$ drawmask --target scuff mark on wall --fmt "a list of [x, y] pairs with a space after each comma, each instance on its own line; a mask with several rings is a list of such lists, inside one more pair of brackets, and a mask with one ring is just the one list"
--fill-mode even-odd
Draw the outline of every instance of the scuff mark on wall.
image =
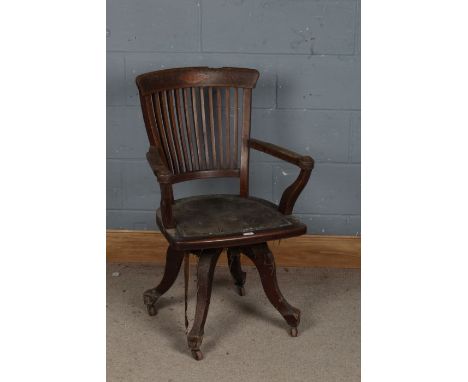
[[311, 55], [315, 54], [314, 53], [314, 49], [315, 37], [313, 37], [310, 31], [310, 27], [306, 27], [304, 32], [303, 30], [298, 30], [294, 28], [291, 28], [291, 30], [295, 35], [299, 37], [300, 38], [292, 41], [291, 40], [290, 47], [295, 50], [296, 50], [300, 48], [302, 44], [306, 44], [310, 42], [310, 45], [309, 50]]

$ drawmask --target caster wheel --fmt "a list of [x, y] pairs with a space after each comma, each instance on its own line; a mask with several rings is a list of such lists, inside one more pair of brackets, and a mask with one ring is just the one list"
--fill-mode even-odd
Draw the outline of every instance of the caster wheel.
[[203, 359], [203, 353], [199, 350], [192, 350], [192, 355], [195, 360], [199, 361]]
[[298, 335], [298, 331], [297, 327], [291, 327], [290, 329], [290, 333], [291, 337], [297, 337]]
[[244, 296], [246, 295], [245, 288], [242, 286], [238, 286], [238, 292], [240, 296]]
[[146, 308], [147, 306], [147, 311], [150, 316], [155, 316], [157, 313], [155, 306], [151, 304], [152, 305], [147, 305]]

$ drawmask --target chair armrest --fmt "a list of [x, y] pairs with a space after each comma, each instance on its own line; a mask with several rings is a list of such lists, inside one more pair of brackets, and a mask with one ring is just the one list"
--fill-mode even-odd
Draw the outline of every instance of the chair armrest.
[[160, 187], [161, 195], [160, 208], [161, 206], [161, 215], [164, 227], [169, 228], [175, 228], [175, 223], [172, 211], [172, 205], [174, 201], [172, 183], [172, 173], [169, 169], [159, 153], [158, 149], [154, 146], [150, 146], [149, 150], [146, 155], [146, 156], [151, 168], [156, 176]]
[[171, 183], [173, 173], [169, 169], [166, 164], [163, 160], [156, 146], [150, 146], [150, 147], [146, 155], [147, 160], [150, 166], [157, 178], [159, 183]]
[[302, 169], [308, 169], [312, 170], [314, 166], [314, 160], [309, 156], [303, 156], [285, 148], [269, 143], [255, 139], [249, 139], [249, 147], [256, 150], [260, 151], [278, 158], [288, 162], [294, 164]]
[[284, 191], [282, 195], [278, 209], [282, 214], [289, 215], [292, 213], [295, 202], [306, 185], [310, 177], [311, 172], [314, 166], [314, 160], [309, 156], [302, 156], [292, 151], [273, 144], [254, 139], [249, 139], [249, 147], [263, 152], [298, 166], [301, 170], [296, 180], [288, 187]]

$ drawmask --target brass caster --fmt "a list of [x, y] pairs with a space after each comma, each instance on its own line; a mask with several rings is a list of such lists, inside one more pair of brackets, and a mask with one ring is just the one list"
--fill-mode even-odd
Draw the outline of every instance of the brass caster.
[[154, 304], [148, 304], [147, 306], [146, 304], [148, 314], [151, 316], [155, 316], [157, 313], [157, 312], [156, 308]]
[[238, 292], [240, 296], [244, 296], [246, 295], [245, 288], [243, 286], [239, 286], [237, 287], [238, 291]]
[[197, 349], [198, 350], [191, 350], [192, 355], [195, 360], [199, 361], [203, 359], [203, 352], [202, 354], [201, 350]]
[[293, 337], [297, 337], [298, 335], [298, 331], [297, 327], [291, 327], [290, 330], [290, 336]]

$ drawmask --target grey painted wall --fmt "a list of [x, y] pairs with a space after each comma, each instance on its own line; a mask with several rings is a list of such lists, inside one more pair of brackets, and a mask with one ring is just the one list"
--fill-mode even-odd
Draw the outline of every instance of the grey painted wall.
[[[296, 205], [294, 213], [309, 225], [309, 233], [342, 234], [360, 234], [360, 6], [357, 0], [322, 1], [274, 0], [107, 0], [107, 228], [157, 229], [154, 218], [160, 195], [156, 180], [144, 158], [148, 145], [134, 79], [140, 73], [163, 68], [186, 66], [241, 66], [259, 69], [261, 76], [254, 92], [251, 136], [282, 145], [315, 158], [316, 166], [308, 185]], [[296, 177], [297, 169], [264, 154], [254, 152], [251, 156], [251, 194], [279, 203], [282, 191]], [[238, 191], [238, 181], [233, 178], [188, 182], [175, 185], [175, 198], [196, 194]]]

